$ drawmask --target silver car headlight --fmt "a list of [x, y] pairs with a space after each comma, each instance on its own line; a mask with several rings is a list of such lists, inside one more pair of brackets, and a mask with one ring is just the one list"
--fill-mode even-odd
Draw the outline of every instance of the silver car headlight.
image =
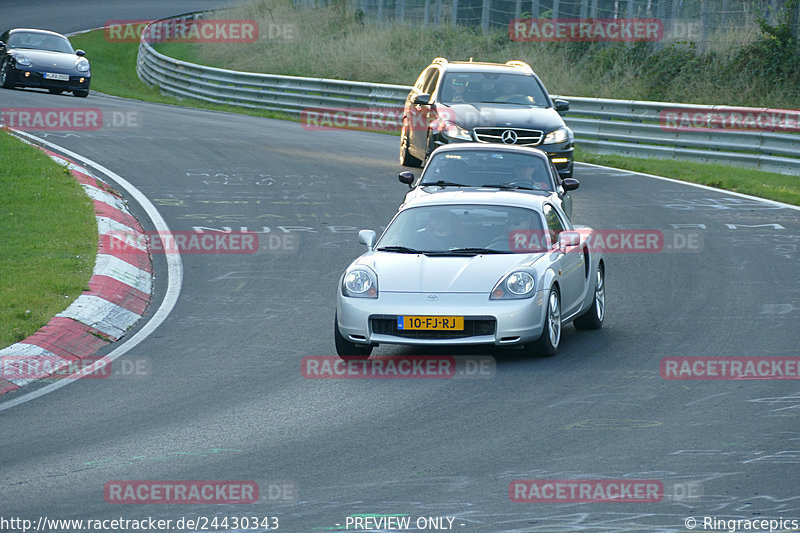
[[470, 133], [467, 129], [461, 127], [454, 123], [448, 121], [444, 121], [442, 130], [447, 137], [457, 139], [471, 141], [472, 137]]
[[86, 72], [90, 70], [90, 64], [88, 60], [84, 58], [79, 59], [76, 64], [76, 69], [81, 72]]
[[567, 128], [563, 127], [555, 130], [547, 134], [544, 139], [543, 144], [547, 144], [562, 143], [568, 141], [570, 138], [570, 132]]
[[369, 268], [362, 266], [358, 266], [346, 272], [343, 277], [341, 290], [343, 296], [362, 298], [378, 298], [378, 292], [377, 275]]
[[32, 64], [30, 58], [26, 57], [27, 56], [20, 54], [16, 54], [15, 58], [17, 65], [24, 66], [31, 66]]
[[498, 282], [493, 289], [491, 293], [490, 299], [494, 300], [507, 299], [518, 299], [529, 298], [534, 294], [535, 284], [533, 276], [529, 273], [525, 271], [513, 271]]

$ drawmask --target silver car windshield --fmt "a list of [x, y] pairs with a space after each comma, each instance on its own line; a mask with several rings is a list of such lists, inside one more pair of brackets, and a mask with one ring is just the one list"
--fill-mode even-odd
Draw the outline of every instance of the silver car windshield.
[[508, 253], [527, 253], [543, 251], [548, 245], [541, 218], [537, 211], [519, 207], [484, 205], [440, 205], [409, 208], [399, 213], [386, 230], [375, 247], [379, 251], [403, 253], [452, 254]]
[[499, 151], [489, 149], [454, 152], [444, 152], [434, 153], [421, 178], [420, 185], [453, 184], [464, 186], [491, 186], [548, 191], [555, 192], [555, 185], [546, 161], [534, 155]]
[[8, 48], [29, 49], [52, 51], [73, 54], [74, 50], [68, 40], [62, 36], [38, 33], [36, 32], [15, 32], [9, 36]]
[[548, 99], [540, 85], [532, 75], [487, 73], [483, 72], [449, 72], [445, 76], [440, 87], [440, 94], [439, 98], [442, 103], [448, 105], [464, 103], [493, 103], [531, 106], [544, 108], [549, 106]]

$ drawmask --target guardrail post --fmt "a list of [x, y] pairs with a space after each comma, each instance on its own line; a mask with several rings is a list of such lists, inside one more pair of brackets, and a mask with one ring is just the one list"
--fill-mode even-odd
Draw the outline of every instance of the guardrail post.
[[380, 24], [383, 20], [383, 11], [384, 3], [383, 5], [384, 0], [378, 0], [377, 16], [377, 20]]
[[436, 0], [435, 2], [434, 21], [434, 25], [436, 26], [440, 26], [441, 24], [441, 19], [442, 9], [441, 0]]
[[519, 19], [521, 14], [521, 4], [522, 0], [515, 0], [515, 10], [514, 17], [515, 19]]
[[796, 39], [800, 39], [800, 3], [799, 1], [792, 15], [791, 21], [792, 33]]
[[539, 18], [540, 8], [539, 0], [532, 0], [531, 13], [531, 17], [534, 18]]
[[[671, 10], [669, 17], [669, 29], [674, 39], [678, 33], [678, 22], [680, 18], [680, 10], [681, 0], [672, 0]], [[667, 28], [666, 27], [667, 21], [662, 20], [662, 22], [665, 26], [665, 33]]]
[[458, 0], [451, 0], [453, 1], [452, 6], [452, 25], [454, 28], [457, 24], [458, 16]]
[[709, 31], [709, 5], [708, 0], [702, 0], [701, 4], [700, 31], [700, 40], [698, 49], [702, 54], [707, 48], [707, 43]]
[[560, 5], [560, 0], [554, 0], [553, 2], [552, 15], [551, 19], [556, 19], [559, 17]]
[[490, 18], [491, 0], [483, 0], [482, 9], [481, 27], [483, 32], [486, 33], [489, 28]]
[[430, 0], [424, 0], [424, 26], [428, 26], [430, 22]]
[[395, 16], [396, 20], [400, 22], [404, 22], [405, 18], [405, 0], [396, 0], [396, 11]]
[[598, 17], [598, 0], [592, 0], [590, 17], [594, 19]]
[[635, 11], [635, 4], [634, 0], [629, 0], [627, 1], [626, 12], [626, 17], [630, 19], [630, 18], [634, 18], [635, 14], [634, 9]]

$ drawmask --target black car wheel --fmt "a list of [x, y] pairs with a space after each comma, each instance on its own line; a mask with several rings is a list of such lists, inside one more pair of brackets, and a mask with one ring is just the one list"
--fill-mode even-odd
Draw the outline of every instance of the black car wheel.
[[89, 94], [89, 90], [75, 90], [74, 92], [73, 90], [73, 95], [77, 97], [87, 97]]
[[4, 88], [13, 88], [14, 85], [10, 71], [10, 66], [6, 58], [0, 66], [0, 84]]
[[335, 315], [334, 324], [334, 334], [335, 346], [337, 353], [342, 360], [351, 360], [366, 359], [370, 356], [373, 346], [371, 345], [359, 344], [353, 343], [344, 338], [341, 334], [338, 327], [338, 315]]
[[408, 129], [407, 131], [408, 122], [404, 117], [401, 129], [400, 156], [400, 162], [402, 166], [417, 167], [422, 167], [422, 161], [410, 154], [408, 144]]
[[52, 94], [61, 94], [63, 91], [59, 89], [48, 89], [48, 91]]

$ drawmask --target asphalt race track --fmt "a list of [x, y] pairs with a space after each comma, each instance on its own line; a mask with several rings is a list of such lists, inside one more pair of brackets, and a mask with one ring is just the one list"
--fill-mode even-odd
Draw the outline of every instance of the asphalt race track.
[[[130, 101], [93, 93], [85, 100], [33, 90], [0, 90], [0, 107], [85, 107], [101, 109], [106, 125], [98, 131], [42, 132], [38, 137], [84, 156], [127, 179], [152, 201], [173, 231], [243, 229], [259, 232], [261, 247], [257, 254], [182, 254], [184, 277], [177, 306], [155, 333], [114, 363], [145, 361], [144, 375], [82, 380], [0, 412], [0, 513], [2, 517], [78, 519], [216, 517], [278, 517], [281, 531], [304, 532], [344, 529], [348, 515], [455, 517], [451, 528], [463, 532], [686, 531], [685, 517], [800, 519], [800, 389], [794, 380], [666, 380], [659, 375], [662, 358], [680, 356], [800, 356], [800, 211], [728, 194], [614, 170], [578, 165], [579, 190], [575, 192], [575, 222], [602, 229], [653, 228], [670, 236], [660, 253], [607, 253], [607, 315], [603, 330], [585, 333], [566, 326], [559, 355], [549, 359], [530, 359], [515, 351], [437, 350], [437, 355], [494, 355], [497, 364], [491, 375], [430, 380], [315, 380], [302, 377], [299, 363], [304, 356], [335, 355], [332, 333], [335, 293], [341, 272], [363, 249], [355, 237], [360, 228], [382, 229], [406, 191], [397, 181], [397, 136], [335, 130], [310, 131], [295, 123]], [[110, 504], [104, 500], [104, 484], [117, 480], [252, 480], [260, 487], [259, 502], [251, 504]], [[655, 503], [518, 503], [509, 499], [509, 483], [517, 479], [596, 479], [661, 480], [666, 495]], [[216, 2], [147, 2], [126, 11], [122, 2], [75, 2], [75, 14], [52, 8], [57, 2], [4, 1], [0, 8], [2, 25], [23, 25], [28, 12], [36, 24], [68, 32], [113, 19], [158, 16]], [[155, 255], [156, 309], [167, 282], [164, 256]], [[381, 345], [372, 357], [433, 352]], [[154, 227], [140, 206], [130, 206], [147, 230]], [[1, 398], [4, 403], [30, 392], [25, 389]], [[688, 234], [700, 245], [681, 249]]]

